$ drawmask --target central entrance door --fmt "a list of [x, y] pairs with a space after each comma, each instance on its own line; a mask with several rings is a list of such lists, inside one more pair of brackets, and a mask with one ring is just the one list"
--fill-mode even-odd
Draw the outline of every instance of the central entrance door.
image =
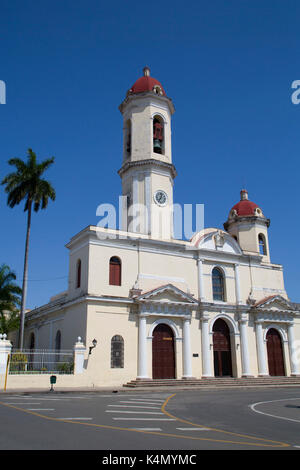
[[228, 376], [232, 376], [232, 364], [231, 353], [230, 334], [229, 329], [225, 321], [221, 319], [217, 319], [213, 326], [213, 339], [214, 361], [214, 369], [216, 377]]
[[153, 379], [175, 379], [175, 358], [174, 337], [172, 329], [168, 325], [164, 324], [159, 324], [154, 330], [153, 334], [152, 351], [152, 375]]
[[283, 376], [285, 375], [283, 354], [281, 338], [279, 333], [276, 329], [272, 328], [268, 330], [266, 338], [267, 340], [267, 349], [269, 372], [269, 376]]

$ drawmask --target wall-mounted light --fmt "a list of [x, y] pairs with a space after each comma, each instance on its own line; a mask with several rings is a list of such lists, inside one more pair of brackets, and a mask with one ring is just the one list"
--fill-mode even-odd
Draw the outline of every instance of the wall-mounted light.
[[97, 344], [97, 340], [95, 338], [92, 342], [93, 346], [90, 346], [89, 349], [89, 356], [91, 353], [93, 348], [94, 349], [95, 348]]

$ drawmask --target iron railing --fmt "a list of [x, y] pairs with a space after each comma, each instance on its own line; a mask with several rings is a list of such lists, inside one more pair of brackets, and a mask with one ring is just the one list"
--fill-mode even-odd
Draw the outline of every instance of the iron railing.
[[74, 352], [71, 350], [44, 350], [13, 350], [9, 359], [9, 374], [47, 374], [51, 373], [62, 374], [74, 374]]

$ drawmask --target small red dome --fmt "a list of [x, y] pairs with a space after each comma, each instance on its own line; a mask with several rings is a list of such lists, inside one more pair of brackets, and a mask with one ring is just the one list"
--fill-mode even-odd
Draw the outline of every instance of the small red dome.
[[134, 84], [129, 91], [129, 92], [134, 94], [149, 91], [154, 91], [155, 87], [159, 87], [159, 88], [164, 96], [166, 96], [166, 94], [160, 82], [154, 78], [150, 76], [150, 69], [147, 67], [143, 68], [144, 76], [139, 78]]
[[247, 190], [243, 189], [242, 191], [241, 189], [241, 199], [238, 203], [233, 206], [230, 212], [231, 215], [234, 210], [238, 216], [252, 216], [257, 215], [256, 209], [259, 209], [258, 214], [262, 215], [262, 214], [261, 210], [257, 204], [249, 200], [248, 199], [248, 194]]
[[254, 211], [255, 211], [256, 208], [259, 208], [259, 206], [253, 202], [248, 200], [242, 200], [240, 201], [232, 207], [231, 211], [236, 210], [238, 216], [248, 216], [255, 215]]

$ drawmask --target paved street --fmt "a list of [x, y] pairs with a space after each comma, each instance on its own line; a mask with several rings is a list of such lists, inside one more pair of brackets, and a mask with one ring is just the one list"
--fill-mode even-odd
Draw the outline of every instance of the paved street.
[[295, 450], [300, 449], [300, 390], [297, 386], [289, 388], [278, 388], [206, 390], [177, 390], [173, 388], [168, 391], [149, 391], [89, 392], [70, 393], [52, 392], [26, 394], [22, 393], [1, 393], [0, 398], [0, 415], [1, 423], [0, 450], [58, 450], [62, 449], [71, 450], [149, 450], [205, 450], [226, 449]]

